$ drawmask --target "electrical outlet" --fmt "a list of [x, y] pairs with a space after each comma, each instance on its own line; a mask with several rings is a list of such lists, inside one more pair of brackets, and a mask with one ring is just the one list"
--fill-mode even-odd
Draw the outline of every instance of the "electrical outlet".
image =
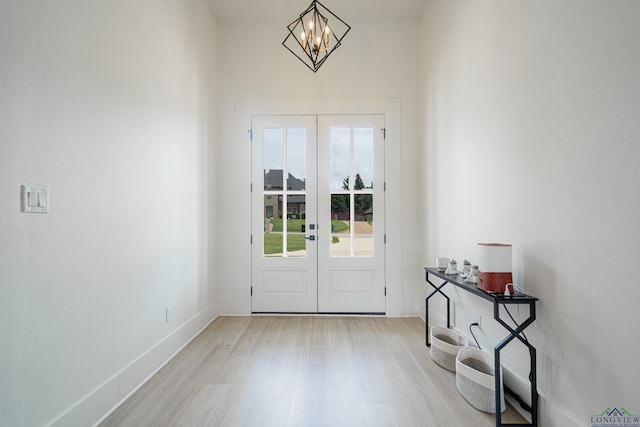
[[476, 313], [475, 312], [473, 322], [471, 323], [477, 323], [479, 329], [482, 329], [482, 318], [480, 314]]
[[172, 321], [173, 315], [173, 311], [172, 306], [168, 306], [165, 311], [166, 323], [168, 323]]

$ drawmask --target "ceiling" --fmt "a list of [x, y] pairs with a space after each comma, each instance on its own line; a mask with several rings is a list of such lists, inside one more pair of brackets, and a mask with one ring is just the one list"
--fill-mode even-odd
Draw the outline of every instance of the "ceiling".
[[[208, 0], [219, 22], [253, 22], [257, 21], [280, 22], [286, 25], [295, 19], [304, 10], [309, 6], [312, 0]], [[416, 19], [420, 17], [425, 4], [427, 0], [321, 0], [322, 4], [338, 16], [346, 21]]]

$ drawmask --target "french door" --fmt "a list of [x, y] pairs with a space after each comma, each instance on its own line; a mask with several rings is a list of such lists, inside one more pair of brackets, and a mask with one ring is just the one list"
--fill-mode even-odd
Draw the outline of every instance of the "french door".
[[385, 116], [256, 116], [252, 117], [252, 312], [323, 313], [385, 313], [384, 258], [384, 141], [382, 135]]

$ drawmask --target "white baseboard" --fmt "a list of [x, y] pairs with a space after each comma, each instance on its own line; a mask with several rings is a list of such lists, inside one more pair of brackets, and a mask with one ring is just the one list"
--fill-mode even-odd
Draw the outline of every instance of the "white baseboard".
[[[238, 308], [238, 303], [235, 298], [223, 298], [217, 300], [216, 305], [220, 316], [236, 317], [237, 316], [251, 316], [250, 305], [248, 311], [243, 310]], [[247, 291], [248, 294], [248, 288]]]
[[548, 400], [544, 396], [540, 395], [539, 398], [540, 424], [546, 427], [579, 427], [585, 425], [586, 419], [581, 423], [578, 422], [571, 418], [568, 414]]
[[48, 425], [55, 427], [96, 426], [103, 421], [166, 364], [185, 347], [212, 322], [218, 317], [211, 306], [202, 310], [195, 315], [130, 363], [124, 368], [70, 407]]

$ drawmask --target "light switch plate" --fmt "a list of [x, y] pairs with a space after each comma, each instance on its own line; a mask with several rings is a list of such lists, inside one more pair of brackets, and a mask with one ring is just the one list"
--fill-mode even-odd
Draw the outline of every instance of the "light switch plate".
[[22, 195], [21, 200], [22, 208], [22, 212], [29, 213], [49, 213], [49, 193], [48, 188], [41, 188], [23, 185], [22, 186]]

